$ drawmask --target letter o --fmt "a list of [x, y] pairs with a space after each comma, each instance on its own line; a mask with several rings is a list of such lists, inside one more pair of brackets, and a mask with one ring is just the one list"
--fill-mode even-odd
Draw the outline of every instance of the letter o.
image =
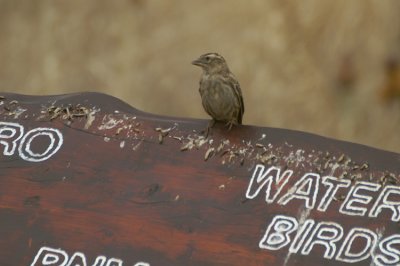
[[[63, 136], [58, 129], [50, 128], [36, 128], [27, 132], [23, 137], [18, 148], [19, 156], [24, 160], [32, 162], [37, 162], [44, 161], [52, 156], [59, 150], [63, 143]], [[31, 148], [31, 144], [34, 139], [40, 136], [46, 136], [50, 139], [50, 143], [45, 151], [41, 153], [37, 153], [33, 152]]]

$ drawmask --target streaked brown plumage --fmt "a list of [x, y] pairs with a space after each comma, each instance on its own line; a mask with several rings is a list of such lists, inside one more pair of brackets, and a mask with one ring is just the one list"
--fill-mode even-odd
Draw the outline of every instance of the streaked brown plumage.
[[200, 81], [200, 86], [199, 90], [202, 100], [202, 104], [205, 110], [212, 118], [211, 127], [217, 121], [225, 122], [230, 130], [233, 125], [242, 124], [242, 119], [244, 111], [244, 106], [242, 94], [240, 86], [234, 75], [231, 73], [225, 60], [222, 56], [216, 53], [207, 53], [192, 62], [192, 64], [199, 66], [203, 69], [203, 72]]

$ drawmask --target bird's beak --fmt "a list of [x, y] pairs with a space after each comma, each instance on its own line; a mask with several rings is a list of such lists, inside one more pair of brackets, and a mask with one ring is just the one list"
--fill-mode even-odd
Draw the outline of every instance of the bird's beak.
[[203, 62], [202, 58], [199, 58], [193, 61], [192, 62], [193, 65], [202, 66], [204, 66], [204, 62]]

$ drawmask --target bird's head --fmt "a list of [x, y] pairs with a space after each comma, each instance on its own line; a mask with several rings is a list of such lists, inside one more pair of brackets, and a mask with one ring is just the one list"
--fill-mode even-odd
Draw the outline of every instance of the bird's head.
[[229, 70], [226, 62], [224, 58], [220, 55], [216, 53], [207, 53], [202, 55], [197, 59], [192, 62], [193, 65], [199, 66], [207, 73], [217, 73], [223, 71], [227, 71]]

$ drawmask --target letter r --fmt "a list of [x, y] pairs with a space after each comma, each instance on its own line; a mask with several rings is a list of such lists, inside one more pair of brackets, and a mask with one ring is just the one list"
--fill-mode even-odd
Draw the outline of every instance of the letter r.
[[9, 156], [13, 155], [16, 149], [17, 145], [17, 141], [23, 136], [24, 130], [23, 126], [19, 124], [15, 123], [5, 122], [0, 122], [0, 145], [4, 146], [3, 154], [7, 156]]

